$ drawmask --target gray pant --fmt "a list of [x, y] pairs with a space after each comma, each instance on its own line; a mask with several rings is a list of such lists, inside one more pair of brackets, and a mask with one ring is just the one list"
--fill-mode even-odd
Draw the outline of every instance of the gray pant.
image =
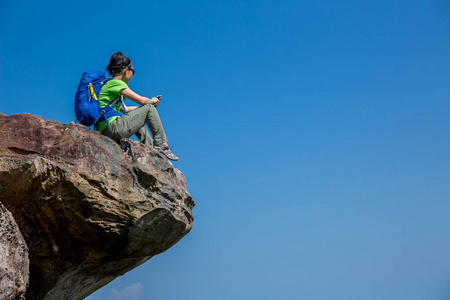
[[113, 121], [109, 123], [108, 127], [101, 132], [102, 134], [107, 136], [116, 141], [120, 140], [122, 138], [129, 138], [135, 134], [141, 142], [153, 148], [153, 140], [145, 125], [146, 123], [152, 133], [156, 146], [166, 142], [168, 142], [158, 113], [155, 107], [150, 104], [146, 104], [137, 108], [123, 116], [117, 118]]

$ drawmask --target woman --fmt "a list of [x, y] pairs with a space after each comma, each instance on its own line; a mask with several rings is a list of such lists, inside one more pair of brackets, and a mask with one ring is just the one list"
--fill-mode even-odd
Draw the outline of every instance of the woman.
[[[108, 118], [109, 126], [105, 120], [99, 121], [94, 127], [103, 134], [117, 141], [123, 138], [129, 138], [135, 134], [142, 143], [154, 148], [164, 154], [168, 159], [176, 161], [179, 158], [173, 154], [168, 146], [166, 136], [156, 108], [159, 104], [161, 98], [155, 97], [149, 98], [141, 96], [131, 90], [127, 85], [135, 73], [130, 58], [119, 52], [112, 54], [109, 65], [105, 68], [112, 77], [102, 88], [99, 94], [99, 103], [101, 108], [105, 106], [118, 96], [123, 105], [123, 109], [119, 104], [113, 109], [124, 112], [125, 116], [115, 116]], [[142, 106], [131, 106], [127, 107], [123, 102], [124, 96]], [[147, 124], [153, 136], [154, 144], [150, 134], [144, 125]]]

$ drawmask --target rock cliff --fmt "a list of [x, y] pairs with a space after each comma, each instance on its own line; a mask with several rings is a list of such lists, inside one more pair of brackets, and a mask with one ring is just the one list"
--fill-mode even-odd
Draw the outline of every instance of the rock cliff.
[[42, 299], [82, 299], [114, 279], [174, 245], [189, 232], [193, 224], [192, 210], [195, 203], [187, 191], [184, 176], [164, 157], [156, 151], [142, 144], [124, 139], [119, 144], [96, 132], [74, 123], [64, 124], [30, 114], [0, 115], [0, 203], [1, 223], [0, 256], [2, 260], [0, 267], [0, 286], [8, 285], [10, 293], [6, 297], [13, 299], [24, 294], [27, 300]]

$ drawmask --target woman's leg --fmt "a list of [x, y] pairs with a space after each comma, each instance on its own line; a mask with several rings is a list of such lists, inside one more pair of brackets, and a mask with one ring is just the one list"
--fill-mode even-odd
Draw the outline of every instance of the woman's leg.
[[144, 124], [136, 133], [136, 135], [141, 142], [151, 147], [153, 147], [153, 140], [150, 134], [145, 125]]
[[123, 116], [118, 118], [109, 124], [109, 126], [101, 133], [115, 140], [119, 140], [122, 138], [128, 138], [135, 134], [145, 144], [153, 147], [152, 139], [144, 125], [147, 124], [152, 133], [156, 146], [168, 142], [158, 113], [156, 109], [153, 105], [148, 104], [137, 108]]
[[167, 139], [163, 126], [156, 108], [152, 105], [151, 104], [147, 104], [141, 107], [147, 107], [148, 111], [146, 121], [147, 125], [151, 132], [156, 145], [160, 145], [164, 143], [167, 143]]

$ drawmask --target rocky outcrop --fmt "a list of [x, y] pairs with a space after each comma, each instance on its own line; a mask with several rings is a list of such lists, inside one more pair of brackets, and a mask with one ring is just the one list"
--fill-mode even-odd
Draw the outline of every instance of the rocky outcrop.
[[25, 242], [13, 217], [9, 211], [0, 203], [0, 299], [19, 299], [26, 294], [25, 293], [28, 284], [29, 274], [29, 270], [28, 249]]
[[143, 144], [127, 140], [117, 143], [99, 133], [73, 123], [67, 124], [51, 121], [29, 114], [19, 114], [7, 116], [0, 113], [0, 202], [11, 212], [29, 249], [29, 285], [25, 296], [27, 300], [40, 299], [82, 299], [114, 279], [174, 245], [189, 232], [193, 224], [192, 210], [195, 204], [187, 190], [184, 176], [162, 155]]

